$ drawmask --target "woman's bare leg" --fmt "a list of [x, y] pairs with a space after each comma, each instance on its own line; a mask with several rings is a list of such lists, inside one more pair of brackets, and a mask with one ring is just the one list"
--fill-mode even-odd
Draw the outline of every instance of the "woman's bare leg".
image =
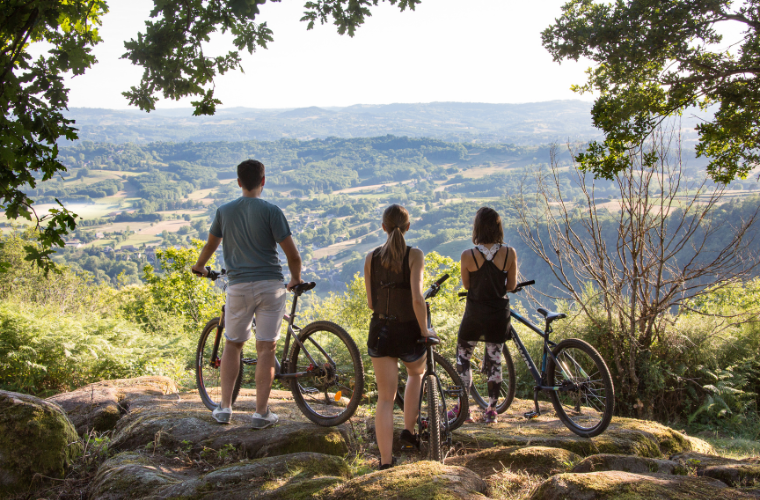
[[404, 396], [404, 428], [414, 434], [414, 428], [418, 417], [419, 403], [422, 379], [424, 374], [425, 368], [426, 355], [423, 355], [420, 359], [410, 363], [404, 362], [408, 375]]
[[375, 427], [376, 437], [381, 456], [381, 465], [392, 463], [393, 429], [394, 425], [393, 418], [393, 406], [398, 384], [398, 366], [396, 358], [386, 357], [371, 357], [373, 364], [378, 391], [378, 399], [375, 420]]

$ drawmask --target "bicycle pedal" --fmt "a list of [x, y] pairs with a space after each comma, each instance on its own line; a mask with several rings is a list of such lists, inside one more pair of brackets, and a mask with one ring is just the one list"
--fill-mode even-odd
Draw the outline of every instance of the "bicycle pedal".
[[523, 414], [525, 418], [530, 420], [531, 419], [537, 418], [540, 414], [538, 412], [534, 411], [530, 411]]

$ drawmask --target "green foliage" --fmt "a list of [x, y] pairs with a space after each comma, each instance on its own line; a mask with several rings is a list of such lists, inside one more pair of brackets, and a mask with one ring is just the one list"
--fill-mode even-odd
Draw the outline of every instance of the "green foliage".
[[[183, 326], [183, 330], [190, 334], [199, 332], [207, 321], [218, 314], [225, 298], [209, 279], [200, 279], [191, 273], [190, 268], [196, 261], [203, 242], [199, 240], [193, 240], [193, 246], [189, 248], [174, 248], [156, 251], [156, 257], [159, 268], [159, 273], [150, 265], [144, 267], [144, 279], [147, 284], [146, 290], [137, 292], [136, 307], [132, 307], [129, 312], [147, 326], [150, 330], [159, 331], [163, 330], [162, 321], [169, 317], [173, 318]], [[214, 266], [213, 257], [207, 265]]]
[[63, 314], [54, 308], [26, 310], [20, 305], [4, 303], [0, 306], [0, 385], [2, 389], [44, 396], [78, 387], [104, 379], [131, 377], [152, 374], [159, 375], [176, 375], [177, 366], [184, 366], [181, 357], [190, 346], [175, 335], [158, 338], [148, 335], [121, 319], [99, 318], [91, 313]]
[[[74, 0], [63, 2], [51, 0], [26, 1], [12, 0], [4, 3], [0, 17], [0, 69], [0, 125], [2, 144], [0, 148], [0, 203], [9, 219], [24, 218], [35, 223], [39, 230], [35, 235], [39, 244], [26, 246], [26, 258], [48, 270], [53, 246], [63, 247], [63, 236], [75, 227], [75, 215], [62, 207], [49, 210], [47, 215], [39, 215], [32, 207], [33, 202], [21, 189], [28, 185], [34, 188], [39, 180], [51, 179], [57, 172], [66, 171], [66, 167], [59, 161], [57, 141], [61, 139], [77, 139], [76, 131], [62, 113], [67, 107], [68, 97], [64, 82], [64, 74], [80, 75], [96, 61], [91, 48], [101, 40], [98, 31], [101, 16], [107, 12], [106, 2], [99, 0]], [[30, 48], [35, 43], [47, 43], [52, 48], [33, 62]], [[7, 262], [0, 262], [1, 269], [8, 269]]]
[[[759, 160], [760, 127], [755, 117], [759, 101], [756, 61], [760, 55], [757, 28], [760, 22], [757, 0], [738, 3], [726, 0], [669, 1], [652, 0], [599, 3], [593, 0], [572, 0], [564, 5], [562, 16], [542, 34], [544, 45], [556, 61], [586, 58], [597, 65], [589, 70], [586, 84], [572, 88], [577, 92], [598, 92], [591, 114], [595, 125], [607, 135], [603, 143], [593, 142], [579, 159], [583, 166], [597, 175], [608, 179], [628, 167], [626, 150], [648, 137], [664, 117], [679, 113], [691, 106], [707, 107], [716, 103], [720, 106], [713, 119], [697, 126], [700, 140], [696, 148], [697, 153], [711, 158], [707, 170], [714, 181], [724, 183], [746, 177]], [[732, 24], [743, 29], [741, 41], [730, 51], [723, 48], [722, 24]]]

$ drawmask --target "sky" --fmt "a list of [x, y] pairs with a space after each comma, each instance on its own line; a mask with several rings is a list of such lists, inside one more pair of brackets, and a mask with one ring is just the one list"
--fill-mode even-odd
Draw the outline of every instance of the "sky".
[[[565, 0], [542, 0], [535, 2], [508, 0], [425, 0], [411, 13], [382, 2], [353, 38], [338, 35], [334, 24], [318, 25], [309, 32], [301, 19], [305, 0], [286, 0], [281, 3], [266, 2], [256, 22], [266, 21], [274, 33], [274, 41], [268, 48], [243, 57], [244, 73], [235, 72], [216, 78], [216, 94], [225, 107], [282, 108], [342, 106], [357, 104], [420, 103], [443, 101], [456, 102], [519, 103], [567, 99], [591, 100], [592, 96], [579, 96], [570, 90], [570, 85], [584, 83], [588, 61], [555, 63], [541, 44], [540, 33], [559, 16]], [[142, 70], [119, 57], [124, 53], [123, 41], [134, 37], [142, 29], [153, 4], [152, 0], [111, 0], [100, 32], [105, 41], [94, 48], [99, 63], [84, 75], [70, 79], [70, 107], [125, 109], [129, 107], [121, 93], [138, 84]], [[228, 37], [214, 37], [206, 49], [209, 54], [224, 53], [232, 47]], [[188, 107], [190, 99], [175, 101], [160, 99], [157, 108]]]

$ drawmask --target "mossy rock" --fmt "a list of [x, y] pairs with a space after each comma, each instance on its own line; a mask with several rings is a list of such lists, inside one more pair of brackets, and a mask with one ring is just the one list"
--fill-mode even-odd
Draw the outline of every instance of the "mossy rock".
[[141, 398], [160, 396], [178, 391], [175, 384], [170, 378], [161, 376], [146, 376], [137, 378], [110, 380], [93, 383], [70, 392], [58, 394], [47, 399], [61, 406], [79, 434], [83, 435], [93, 429], [99, 432], [114, 430], [120, 418], [126, 414], [133, 402]]
[[263, 430], [255, 430], [250, 427], [250, 420], [241, 418], [229, 425], [221, 425], [214, 421], [209, 411], [181, 411], [147, 410], [142, 409], [131, 412], [119, 422], [111, 447], [123, 450], [136, 450], [152, 444], [171, 449], [190, 443], [193, 451], [198, 452], [206, 448], [218, 450], [230, 446], [240, 450], [245, 457], [254, 458], [303, 452], [311, 452], [342, 456], [350, 450], [350, 434], [344, 425], [333, 427], [319, 427], [314, 424], [289, 421], [282, 421], [277, 426]]
[[422, 461], [377, 472], [356, 478], [339, 486], [325, 498], [329, 500], [382, 500], [386, 499], [403, 500], [466, 500], [483, 499], [487, 489], [487, 484], [472, 471], [462, 467], [444, 465], [437, 462]]
[[706, 477], [710, 477], [721, 481], [730, 486], [737, 487], [756, 487], [760, 486], [760, 465], [754, 464], [728, 464], [726, 465], [710, 466], [698, 471], [698, 474]]
[[726, 487], [723, 483], [711, 479], [687, 476], [654, 474], [650, 475], [642, 475], [619, 471], [608, 471], [583, 474], [566, 473], [554, 476], [543, 482], [530, 497], [530, 500], [605, 500], [611, 499], [630, 500], [735, 500], [754, 498], [746, 493]]
[[324, 497], [324, 495], [337, 486], [345, 482], [345, 478], [332, 476], [324, 476], [315, 478], [298, 481], [292, 481], [272, 491], [256, 496], [256, 500], [316, 500]]
[[578, 455], [565, 449], [536, 446], [534, 447], [509, 447], [491, 448], [478, 452], [452, 458], [447, 460], [447, 465], [458, 465], [472, 470], [482, 477], [487, 477], [505, 469], [515, 472], [523, 471], [529, 474], [546, 476], [567, 471], [577, 462], [583, 458]]
[[558, 420], [520, 421], [519, 425], [513, 420], [505, 419], [494, 425], [465, 425], [454, 432], [454, 439], [476, 448], [483, 448], [513, 446], [541, 446], [566, 449], [582, 456], [587, 456], [604, 453], [658, 458], [679, 452], [695, 450], [711, 450], [710, 446], [701, 440], [687, 436], [656, 422], [622, 418], [613, 418], [611, 425], [602, 435], [592, 438], [582, 438], [572, 433]]
[[60, 479], [71, 462], [82, 453], [82, 446], [74, 427], [58, 405], [28, 395], [5, 391], [0, 391], [0, 497], [23, 490], [28, 491], [36, 474]]
[[733, 459], [712, 454], [693, 452], [685, 452], [672, 455], [670, 459], [681, 463], [699, 468], [704, 467], [735, 464], [760, 465], [760, 457], [756, 457], [741, 459]]
[[101, 500], [117, 500], [146, 498], [154, 495], [159, 491], [172, 485], [178, 484], [179, 480], [163, 472], [146, 458], [135, 452], [125, 452], [119, 454], [103, 463], [98, 470], [95, 478], [89, 487], [89, 497]]
[[199, 499], [206, 498], [218, 498], [221, 494], [225, 499], [250, 498], [252, 490], [258, 493], [256, 498], [278, 499], [293, 498], [310, 498], [317, 493], [351, 477], [350, 469], [344, 460], [339, 457], [314, 453], [301, 453], [251, 460], [246, 460], [218, 468], [204, 475], [190, 477], [170, 472], [162, 472], [162, 468], [155, 464], [150, 457], [134, 452], [124, 452], [106, 461], [100, 468], [89, 490], [91, 499], [122, 500], [138, 498], [172, 499], [177, 498]]
[[582, 473], [606, 471], [621, 471], [639, 474], [678, 474], [683, 475], [687, 473], [687, 469], [677, 462], [669, 460], [610, 454], [598, 454], [586, 458], [572, 468], [572, 473]]

